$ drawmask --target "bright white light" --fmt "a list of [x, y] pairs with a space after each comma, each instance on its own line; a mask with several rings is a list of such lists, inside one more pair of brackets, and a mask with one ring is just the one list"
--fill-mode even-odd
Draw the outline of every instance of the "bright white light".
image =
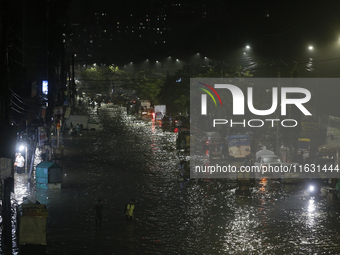
[[308, 208], [307, 208], [309, 213], [314, 212], [316, 208], [314, 202], [314, 200], [309, 200]]
[[158, 61], [157, 59], [156, 63], [160, 62]]
[[314, 190], [314, 186], [310, 186], [309, 189], [312, 193]]
[[308, 48], [309, 50], [313, 50], [313, 46], [309, 46]]
[[179, 59], [176, 59], [176, 61], [179, 61]]
[[22, 144], [19, 148], [19, 151], [23, 151], [25, 148], [24, 144], [23, 146]]
[[42, 92], [46, 95], [48, 95], [48, 81], [47, 80], [43, 80], [42, 83]]
[[250, 49], [250, 46], [248, 45], [247, 44], [246, 49]]

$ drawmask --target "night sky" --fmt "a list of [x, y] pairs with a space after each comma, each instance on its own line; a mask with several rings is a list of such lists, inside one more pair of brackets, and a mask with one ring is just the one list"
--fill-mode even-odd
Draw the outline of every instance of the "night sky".
[[[255, 52], [261, 56], [292, 56], [296, 58], [305, 53], [308, 44], [313, 44], [315, 48], [323, 49], [323, 54], [327, 55], [328, 50], [333, 43], [339, 40], [340, 32], [340, 19], [338, 15], [339, 3], [334, 2], [330, 5], [322, 4], [318, 1], [287, 1], [281, 2], [265, 1], [147, 1], [143, 4], [139, 1], [90, 1], [82, 2], [73, 0], [71, 12], [69, 12], [71, 23], [78, 23], [82, 26], [91, 21], [89, 17], [95, 12], [105, 12], [109, 14], [112, 21], [110, 25], [115, 26], [115, 21], [128, 22], [141, 19], [147, 14], [166, 13], [168, 19], [165, 26], [170, 26], [172, 30], [169, 36], [169, 44], [164, 45], [160, 48], [150, 48], [151, 44], [146, 40], [139, 44], [139, 48], [132, 52], [128, 45], [137, 39], [128, 34], [122, 35], [124, 43], [119, 45], [123, 54], [127, 53], [124, 48], [124, 44], [130, 51], [128, 55], [138, 61], [148, 55], [167, 54], [179, 54], [183, 56], [192, 54], [196, 52], [202, 52], [214, 57], [243, 48], [246, 44], [250, 44]], [[198, 15], [190, 13], [191, 10], [197, 13], [205, 12], [207, 17], [203, 18]], [[172, 4], [182, 4], [177, 9], [173, 8]], [[179, 9], [184, 11], [183, 15], [178, 14]], [[132, 19], [129, 15], [133, 14]]]
[[[48, 1], [50, 8], [48, 18], [51, 23], [47, 27], [47, 3], [42, 0], [37, 0], [30, 2], [19, 0], [9, 2], [10, 6], [8, 10], [10, 27], [8, 37], [9, 49], [9, 63], [13, 82], [12, 87], [17, 93], [30, 95], [32, 82], [47, 78], [47, 57], [55, 57], [62, 56], [61, 48], [65, 49], [65, 59], [69, 58], [72, 54], [76, 54], [75, 65], [99, 63], [116, 65], [123, 68], [132, 62], [136, 68], [147, 61], [153, 63], [164, 61], [169, 57], [181, 60], [182, 64], [202, 64], [196, 62], [198, 52], [201, 58], [208, 57], [206, 62], [221, 63], [226, 66], [241, 66], [251, 71], [254, 77], [277, 77], [278, 64], [281, 64], [281, 77], [291, 77], [291, 71], [296, 64], [300, 71], [299, 77], [339, 77], [340, 57], [340, 17], [338, 13], [340, 2], [332, 1], [332, 4], [324, 4], [318, 1], [286, 1], [282, 2], [272, 1], [209, 1], [205, 0], [193, 1], [152, 0], [148, 1], [124, 0], [126, 1], [90, 0], [85, 1], [73, 0]], [[247, 44], [251, 47], [244, 55]], [[315, 48], [311, 51], [307, 48], [311, 45]], [[47, 53], [47, 46], [52, 54]], [[64, 16], [65, 11], [68, 17]]]
[[[91, 18], [94, 12], [106, 12], [109, 16], [107, 27], [116, 29], [116, 22], [130, 26], [143, 21], [146, 16], [152, 20], [156, 17], [166, 15], [163, 26], [172, 28], [164, 34], [166, 44], [153, 44], [153, 37], [158, 38], [159, 34], [153, 34], [145, 39], [145, 34], [140, 38], [127, 31], [114, 38], [107, 48], [94, 48], [91, 62], [97, 53], [103, 53], [99, 61], [116, 63], [120, 65], [125, 65], [131, 61], [135, 64], [142, 63], [147, 59], [153, 61], [170, 56], [177, 58], [184, 59], [189, 63], [197, 52], [215, 62], [222, 62], [227, 65], [240, 65], [251, 70], [254, 77], [277, 77], [278, 64], [281, 66], [281, 77], [291, 77], [291, 71], [296, 64], [300, 71], [299, 77], [339, 77], [340, 57], [340, 17], [338, 13], [340, 2], [332, 1], [332, 4], [324, 4], [319, 1], [285, 1], [281, 2], [273, 1], [208, 1], [204, 0], [194, 1], [135, 1], [131, 0], [123, 1], [86, 1], [86, 3], [74, 0], [72, 4], [72, 10], [69, 15], [71, 23], [78, 23], [80, 27], [96, 25]], [[334, 97], [335, 90], [328, 90], [324, 98]], [[250, 45], [252, 50], [243, 55], [246, 45]], [[151, 28], [160, 24], [151, 22]], [[312, 45], [313, 51], [307, 48]], [[331, 113], [337, 115], [336, 110]]]

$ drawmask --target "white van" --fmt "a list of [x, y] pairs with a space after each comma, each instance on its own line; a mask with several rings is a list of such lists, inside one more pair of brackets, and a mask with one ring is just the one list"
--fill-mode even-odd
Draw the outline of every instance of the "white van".
[[99, 123], [88, 123], [88, 130], [103, 130], [103, 126]]
[[76, 124], [82, 125], [84, 130], [103, 130], [103, 128], [101, 124], [97, 122], [89, 122], [89, 116], [85, 115], [70, 115], [68, 119], [65, 119], [66, 122], [65, 125], [66, 128], [70, 128], [71, 121], [74, 128], [78, 125]]

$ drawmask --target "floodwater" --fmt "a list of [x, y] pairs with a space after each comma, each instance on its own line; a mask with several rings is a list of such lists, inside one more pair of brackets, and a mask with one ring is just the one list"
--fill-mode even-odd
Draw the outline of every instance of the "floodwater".
[[[309, 197], [305, 184], [293, 185], [259, 179], [250, 197], [236, 195], [235, 181], [222, 179], [185, 181], [180, 178], [177, 169], [179, 156], [175, 148], [176, 133], [164, 132], [155, 122], [131, 118], [118, 108], [102, 106], [97, 116], [94, 111], [93, 116], [101, 121], [105, 131], [89, 131], [80, 136], [73, 137], [63, 134], [62, 141], [65, 147], [65, 155], [57, 162], [63, 167], [63, 181], [61, 190], [26, 189], [16, 180], [17, 201], [24, 195], [34, 197], [47, 206], [49, 213], [47, 235], [47, 254], [139, 254], [340, 254], [340, 226], [338, 217], [328, 218], [325, 211], [325, 193], [328, 186], [323, 186], [321, 196], [314, 198]], [[124, 206], [131, 198], [136, 198], [135, 221], [127, 223], [123, 215]], [[103, 223], [100, 227], [94, 223], [94, 207], [98, 199], [104, 200], [104, 212]]]

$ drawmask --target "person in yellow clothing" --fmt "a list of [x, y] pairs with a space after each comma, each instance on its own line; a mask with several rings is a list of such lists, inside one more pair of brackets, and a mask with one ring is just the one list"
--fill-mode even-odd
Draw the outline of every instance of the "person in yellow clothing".
[[135, 200], [133, 199], [132, 198], [129, 204], [127, 204], [126, 209], [126, 214], [125, 212], [126, 218], [127, 219], [125, 220], [130, 221], [134, 219], [134, 216]]

